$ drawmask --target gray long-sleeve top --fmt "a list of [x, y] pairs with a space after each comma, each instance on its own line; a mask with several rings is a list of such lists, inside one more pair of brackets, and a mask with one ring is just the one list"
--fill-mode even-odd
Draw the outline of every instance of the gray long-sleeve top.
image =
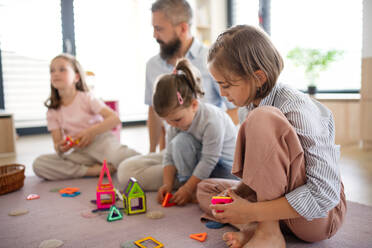
[[[199, 101], [198, 109], [190, 127], [186, 132], [187, 132], [194, 136], [202, 145], [201, 158], [194, 170], [193, 175], [200, 179], [205, 179], [209, 177], [219, 160], [222, 159], [233, 161], [237, 134], [237, 129], [228, 115], [222, 110], [210, 104]], [[174, 165], [174, 163], [170, 149], [166, 149], [163, 160], [163, 166]], [[167, 131], [167, 145], [181, 130], [174, 127], [170, 127]]]

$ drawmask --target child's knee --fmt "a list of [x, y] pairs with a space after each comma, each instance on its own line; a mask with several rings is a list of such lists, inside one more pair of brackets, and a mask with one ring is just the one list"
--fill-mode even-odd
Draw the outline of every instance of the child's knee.
[[196, 194], [198, 201], [199, 199], [202, 194], [204, 187], [204, 183], [205, 183], [203, 179], [202, 181], [197, 184]]
[[197, 184], [197, 188], [196, 193], [198, 199], [199, 199], [207, 193], [209, 192], [208, 188], [211, 184], [210, 179], [205, 179], [203, 180]]
[[194, 138], [191, 134], [183, 133], [179, 133], [178, 135], [173, 138], [169, 145], [170, 147], [172, 156], [175, 161], [177, 167], [177, 162], [182, 161], [188, 160], [187, 161], [195, 160], [199, 156], [201, 148], [201, 143]]
[[[182, 132], [178, 134], [172, 139], [171, 143], [173, 151], [176, 152], [181, 151], [187, 149], [187, 150], [193, 147], [194, 141], [195, 143], [195, 138], [189, 134]], [[179, 151], [176, 151], [177, 150]]]
[[33, 170], [36, 175], [40, 177], [45, 178], [45, 176], [43, 176], [46, 169], [44, 165], [45, 165], [44, 160], [42, 156], [41, 156], [37, 158], [36, 158], [33, 163], [32, 166]]
[[209, 213], [210, 213], [211, 209], [210, 211], [209, 205], [211, 204], [211, 197], [213, 194], [209, 188], [211, 184], [208, 179], [206, 179], [197, 184], [196, 197], [200, 207], [204, 212]]
[[125, 184], [129, 181], [130, 177], [136, 177], [136, 169], [140, 163], [140, 160], [136, 159], [129, 159], [122, 161], [119, 165], [117, 171], [117, 177], [120, 185], [127, 185]]
[[278, 123], [285, 122], [289, 124], [287, 119], [284, 115], [278, 108], [270, 106], [264, 106], [257, 108], [250, 112], [246, 119], [247, 122], [250, 122], [250, 126], [254, 128], [256, 131], [263, 130], [262, 126], [276, 126]]

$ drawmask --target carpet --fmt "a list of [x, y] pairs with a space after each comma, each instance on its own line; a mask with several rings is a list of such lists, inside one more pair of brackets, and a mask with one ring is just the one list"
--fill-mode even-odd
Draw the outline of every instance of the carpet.
[[[124, 214], [123, 219], [112, 222], [107, 222], [107, 213], [101, 213], [93, 218], [85, 218], [80, 215], [97, 207], [89, 201], [95, 199], [95, 190], [99, 178], [90, 178], [51, 182], [42, 180], [36, 177], [27, 177], [23, 188], [17, 191], [0, 196], [0, 248], [19, 247], [38, 247], [43, 240], [53, 239], [62, 240], [64, 243], [63, 247], [120, 247], [121, 243], [133, 240], [138, 240], [150, 236], [163, 243], [165, 247], [172, 248], [189, 247], [218, 248], [226, 247], [221, 239], [223, 232], [235, 230], [228, 225], [221, 229], [208, 229], [199, 219], [201, 211], [196, 204], [190, 204], [184, 207], [178, 207], [162, 208], [156, 201], [156, 193], [152, 192], [146, 193], [148, 211], [161, 210], [166, 216], [161, 219], [148, 219], [145, 214], [134, 215], [128, 216]], [[286, 236], [287, 247], [326, 248], [354, 247], [363, 248], [372, 247], [372, 207], [367, 206], [352, 202], [348, 202], [348, 211], [345, 223], [339, 232], [331, 239], [311, 244], [303, 242], [291, 236]], [[79, 187], [81, 192], [79, 196], [73, 198], [61, 197], [59, 193], [49, 192], [52, 188]], [[202, 243], [189, 238], [189, 234], [207, 232], [208, 236], [206, 241]], [[29, 209], [29, 213], [21, 216], [8, 216], [9, 211], [21, 208]], [[39, 194], [41, 199], [31, 200], [25, 200], [29, 194]], [[123, 207], [118, 202], [117, 207]]]

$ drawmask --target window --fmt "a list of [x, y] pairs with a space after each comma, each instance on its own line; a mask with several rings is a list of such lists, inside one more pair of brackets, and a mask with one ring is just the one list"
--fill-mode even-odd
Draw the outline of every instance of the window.
[[246, 24], [255, 26], [259, 26], [259, 20], [258, 16], [259, 12], [259, 0], [248, 0], [250, 1], [242, 0], [232, 0], [232, 24], [235, 25], [242, 24]]
[[[280, 1], [270, 1], [271, 6], [270, 11], [270, 20], [271, 37], [274, 44], [280, 52], [284, 60], [285, 66], [279, 80], [280, 81], [299, 89], [306, 89], [307, 85], [303, 68], [294, 66], [293, 62], [287, 59], [287, 55], [290, 50], [296, 47], [319, 49], [323, 51], [335, 49], [343, 52], [342, 58], [331, 64], [327, 70], [320, 73], [320, 77], [316, 84], [318, 89], [327, 91], [356, 90], [360, 90], [361, 74], [362, 25], [362, 0], [353, 1], [349, 0], [341, 1], [328, 1], [316, 0], [300, 1], [282, 0]], [[243, 24], [258, 25], [258, 11], [259, 1], [232, 0], [232, 17], [233, 25], [238, 24]]]
[[307, 84], [304, 75], [303, 69], [294, 66], [292, 62], [285, 58], [289, 51], [297, 46], [307, 48], [312, 48], [324, 50], [334, 49], [343, 51], [342, 58], [330, 65], [329, 69], [320, 73], [320, 77], [316, 85], [319, 90], [341, 90], [360, 89], [361, 77], [362, 23], [362, 1], [324, 1], [320, 0], [302, 1], [281, 0], [283, 1], [271, 1], [271, 36], [274, 43], [285, 59], [285, 69], [281, 76], [281, 81], [292, 85], [301, 89], [305, 89]]
[[144, 103], [145, 81], [145, 69], [147, 60], [158, 52], [158, 46], [152, 36], [153, 32], [151, 24], [151, 9], [152, 0], [110, 0], [106, 1], [94, 0], [87, 1], [81, 0], [74, 0], [74, 5], [76, 48], [76, 55], [85, 70], [91, 71], [95, 74], [94, 79], [90, 83], [88, 78], [88, 83], [94, 84], [94, 92], [96, 96], [100, 97], [104, 100], [119, 100], [119, 107], [122, 121], [142, 120], [147, 119], [147, 108]]
[[2, 60], [3, 80], [5, 107], [7, 111], [14, 113], [15, 126], [18, 128], [28, 126], [38, 126], [46, 124], [46, 109], [43, 104], [50, 94], [49, 65], [50, 60], [62, 51], [62, 39], [60, 9], [60, 0], [19, 0], [15, 1], [11, 0], [0, 0], [0, 41]]

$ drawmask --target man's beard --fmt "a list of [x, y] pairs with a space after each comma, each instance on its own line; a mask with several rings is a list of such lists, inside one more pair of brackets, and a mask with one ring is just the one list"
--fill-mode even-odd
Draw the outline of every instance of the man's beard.
[[162, 59], [167, 60], [171, 58], [180, 50], [181, 46], [181, 42], [179, 38], [177, 37], [174, 38], [174, 39], [167, 43], [164, 42], [158, 39], [157, 40], [157, 41], [160, 45], [160, 55]]

